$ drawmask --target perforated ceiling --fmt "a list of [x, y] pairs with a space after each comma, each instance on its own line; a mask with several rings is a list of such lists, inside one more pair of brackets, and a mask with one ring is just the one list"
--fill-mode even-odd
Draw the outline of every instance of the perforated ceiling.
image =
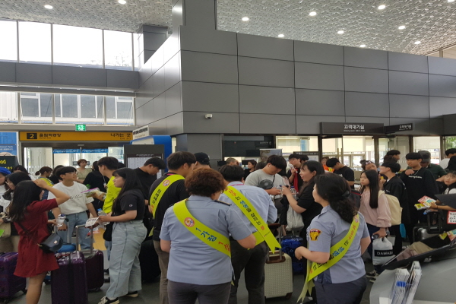
[[[218, 28], [221, 30], [275, 37], [284, 33], [284, 38], [358, 47], [363, 44], [368, 48], [420, 54], [427, 54], [439, 48], [456, 44], [456, 2], [450, 3], [445, 0], [322, 0], [318, 1], [300, 0], [218, 0]], [[22, 20], [54, 23], [134, 32], [143, 24], [171, 26], [171, 0], [127, 0], [127, 5], [121, 5], [115, 0], [1, 0], [0, 4], [0, 17]], [[53, 10], [44, 9], [44, 3], [54, 6]], [[381, 4], [387, 5], [383, 11], [376, 8]], [[242, 22], [241, 17], [249, 17], [249, 22]], [[310, 11], [314, 11], [318, 14], [313, 17], [309, 16]], [[406, 27], [402, 31], [397, 28], [402, 25]], [[336, 33], [341, 30], [345, 32], [341, 35]], [[420, 44], [414, 43], [421, 40]]]

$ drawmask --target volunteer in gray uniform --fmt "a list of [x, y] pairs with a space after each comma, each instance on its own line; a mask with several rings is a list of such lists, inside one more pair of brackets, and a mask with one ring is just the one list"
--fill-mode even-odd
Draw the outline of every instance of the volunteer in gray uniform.
[[[241, 216], [235, 208], [229, 203], [218, 201], [220, 194], [225, 190], [225, 183], [221, 174], [213, 169], [202, 168], [194, 171], [185, 181], [185, 186], [191, 195], [188, 199], [175, 204], [166, 211], [160, 233], [160, 244], [163, 251], [170, 252], [170, 256], [167, 275], [168, 281], [168, 296], [170, 304], [194, 304], [197, 298], [200, 304], [226, 304], [229, 298], [232, 275], [232, 269], [229, 249], [224, 249], [229, 247], [229, 234], [238, 241], [240, 245], [246, 248], [254, 248], [256, 241], [249, 227], [242, 221]], [[222, 243], [222, 247], [216, 246]]]
[[[237, 304], [237, 292], [239, 280], [242, 272], [245, 270], [245, 281], [249, 296], [249, 304], [260, 304], [265, 303], [264, 290], [264, 266], [266, 262], [268, 250], [268, 246], [264, 241], [257, 245], [254, 249], [250, 250], [243, 248], [238, 242], [231, 238], [230, 240], [231, 248], [231, 260], [235, 276], [234, 283], [231, 287], [231, 291], [229, 304]], [[277, 211], [272, 201], [267, 193], [263, 190], [257, 187], [249, 186], [243, 184], [244, 170], [239, 166], [230, 166], [226, 165], [220, 168], [220, 172], [223, 176], [228, 187], [232, 187], [241, 192], [249, 202], [256, 209], [256, 213], [262, 218], [265, 223], [272, 223], [276, 221], [277, 217]], [[258, 231], [230, 197], [230, 192], [226, 191], [220, 197], [221, 201], [232, 203], [232, 208], [239, 210], [243, 221], [250, 229], [252, 233]]]
[[250, 174], [245, 181], [245, 185], [256, 186], [264, 189], [269, 195], [274, 196], [274, 203], [280, 216], [282, 209], [282, 202], [281, 204], [282, 195], [281, 190], [284, 183], [283, 179], [278, 173], [286, 169], [287, 163], [285, 159], [281, 156], [276, 155], [272, 155], [268, 157], [266, 166], [260, 170], [256, 170]]
[[[308, 248], [300, 247], [296, 249], [295, 254], [298, 259], [304, 258], [315, 263], [324, 264], [320, 268], [324, 272], [315, 271], [316, 277], [308, 273], [308, 277], [313, 278], [315, 285], [319, 304], [353, 304], [360, 303], [367, 284], [364, 264], [361, 256], [370, 244], [369, 232], [366, 223], [362, 214], [356, 212], [353, 202], [349, 200], [350, 190], [347, 182], [341, 177], [335, 174], [328, 173], [316, 177], [313, 194], [315, 201], [323, 206], [321, 214], [315, 217], [307, 230]], [[340, 250], [335, 254], [331, 247], [344, 239], [345, 245], [339, 243], [337, 247], [344, 247], [344, 250]], [[331, 266], [330, 253], [336, 261], [339, 257], [341, 259]], [[347, 232], [357, 230], [352, 239], [347, 238], [352, 234]]]

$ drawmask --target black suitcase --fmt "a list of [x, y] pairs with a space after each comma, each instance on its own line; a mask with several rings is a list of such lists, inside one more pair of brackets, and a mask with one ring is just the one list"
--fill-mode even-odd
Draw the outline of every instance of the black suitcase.
[[423, 241], [424, 240], [438, 235], [444, 232], [441, 216], [438, 212], [429, 212], [427, 215], [427, 223], [421, 223], [417, 225], [413, 228], [413, 242]]
[[150, 239], [143, 242], [141, 246], [139, 257], [142, 277], [143, 282], [150, 282], [155, 280], [159, 276], [161, 272], [160, 270], [158, 256], [156, 252], [154, 246], [153, 241], [154, 240]]

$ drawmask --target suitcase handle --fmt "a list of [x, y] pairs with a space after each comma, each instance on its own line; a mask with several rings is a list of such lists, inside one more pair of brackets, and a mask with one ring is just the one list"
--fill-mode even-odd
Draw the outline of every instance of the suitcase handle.
[[[76, 231], [76, 252], [78, 249], [80, 244], [79, 239], [79, 229], [82, 228], [89, 228], [84, 226], [86, 225], [77, 225], [76, 227], [75, 225]], [[93, 243], [93, 231], [94, 227], [92, 225], [90, 228], [91, 240], [90, 245], [91, 243], [89, 254], [92, 255], [93, 253], [94, 248]]]

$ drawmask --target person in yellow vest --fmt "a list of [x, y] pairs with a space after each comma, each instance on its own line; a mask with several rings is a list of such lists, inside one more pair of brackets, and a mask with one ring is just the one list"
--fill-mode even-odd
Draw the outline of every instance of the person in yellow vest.
[[[47, 166], [43, 166], [45, 167], [40, 168], [40, 170], [35, 173], [36, 177], [37, 175], [39, 179], [43, 179], [50, 187], [53, 187], [54, 184], [49, 178], [53, 170], [53, 169]], [[43, 190], [42, 199], [42, 200], [46, 200], [48, 197], [49, 191], [47, 190]]]
[[300, 247], [296, 249], [295, 254], [298, 259], [306, 258], [308, 261], [306, 281], [300, 299], [304, 298], [307, 292], [311, 291], [314, 284], [316, 289], [318, 304], [359, 304], [367, 285], [365, 267], [361, 256], [366, 250], [370, 243], [369, 232], [363, 215], [356, 211], [354, 204], [349, 198], [350, 190], [347, 182], [340, 176], [331, 173], [315, 176], [315, 183], [313, 194], [315, 201], [323, 206], [322, 213], [314, 218], [307, 230], [308, 248]]
[[[232, 207], [238, 210], [241, 215], [243, 221], [250, 229], [257, 239], [257, 244], [254, 249], [250, 250], [244, 248], [234, 239], [230, 237], [231, 249], [231, 260], [234, 271], [235, 278], [231, 288], [229, 304], [237, 304], [237, 292], [239, 280], [242, 272], [245, 271], [245, 281], [249, 296], [249, 304], [260, 304], [265, 303], [264, 288], [264, 279], [265, 281], [264, 267], [267, 259], [268, 247], [272, 247], [271, 251], [280, 246], [270, 232], [267, 223], [274, 223], [277, 218], [277, 209], [267, 193], [261, 188], [243, 184], [245, 171], [239, 166], [233, 166], [225, 165], [220, 168], [220, 172], [224, 178], [227, 188], [220, 197], [221, 201], [232, 203]], [[263, 236], [258, 234], [261, 230], [270, 234], [272, 238], [265, 242]], [[248, 208], [252, 211], [244, 213]], [[253, 217], [249, 215], [253, 213]]]
[[225, 182], [221, 174], [213, 169], [202, 168], [194, 171], [185, 181], [185, 186], [191, 195], [188, 199], [177, 203], [166, 211], [160, 234], [160, 244], [163, 251], [170, 252], [169, 268], [167, 273], [169, 304], [176, 304], [181, 303], [194, 304], [198, 298], [199, 304], [227, 304], [229, 299], [232, 276], [232, 272], [229, 235], [235, 239], [242, 247], [254, 249], [256, 241], [249, 227], [243, 221], [240, 214], [230, 203], [218, 201], [220, 194], [225, 190]]
[[160, 249], [160, 233], [164, 216], [168, 208], [176, 203], [189, 197], [185, 184], [184, 179], [192, 173], [196, 160], [195, 156], [191, 153], [187, 152], [176, 152], [167, 157], [167, 164], [169, 171], [163, 176], [155, 181], [152, 185], [149, 192], [149, 199], [150, 209], [154, 219], [153, 237], [154, 247], [158, 256], [161, 273], [160, 286], [160, 304], [168, 304], [167, 283], [168, 285], [167, 274], [169, 259], [169, 253]]

